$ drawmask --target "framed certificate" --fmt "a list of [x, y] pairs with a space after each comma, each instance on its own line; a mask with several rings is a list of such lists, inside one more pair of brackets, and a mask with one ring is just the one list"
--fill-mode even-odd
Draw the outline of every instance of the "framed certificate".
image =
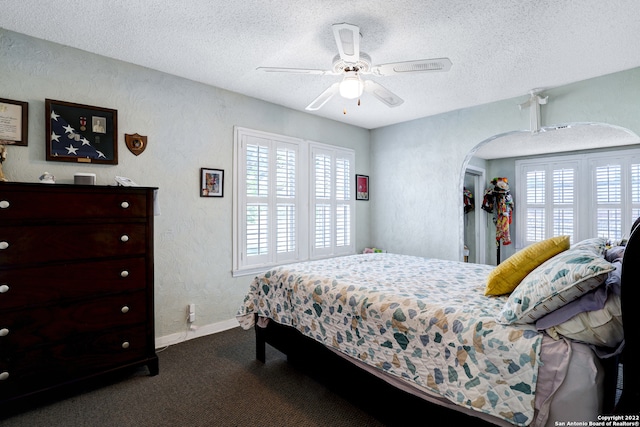
[[9, 145], [28, 146], [28, 102], [23, 102], [0, 98], [0, 144]]

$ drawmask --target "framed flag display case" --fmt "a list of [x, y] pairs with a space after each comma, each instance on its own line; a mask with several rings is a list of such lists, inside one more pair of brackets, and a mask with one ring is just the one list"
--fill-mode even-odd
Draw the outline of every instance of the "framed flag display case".
[[46, 160], [81, 163], [118, 164], [117, 147], [117, 110], [48, 99], [45, 99], [46, 141]]

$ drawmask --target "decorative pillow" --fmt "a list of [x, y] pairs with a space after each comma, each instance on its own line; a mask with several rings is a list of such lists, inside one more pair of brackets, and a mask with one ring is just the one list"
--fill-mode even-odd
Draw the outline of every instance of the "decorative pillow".
[[561, 252], [569, 249], [570, 244], [570, 240], [569, 236], [558, 236], [534, 243], [517, 252], [502, 262], [489, 274], [485, 290], [485, 295], [502, 295], [512, 292], [527, 275], [542, 263]]
[[606, 249], [606, 239], [602, 237], [596, 237], [592, 238], [586, 239], [576, 243], [570, 247], [570, 250], [590, 250], [595, 253], [603, 257]]
[[615, 269], [609, 272], [607, 278], [604, 283], [593, 290], [566, 304], [554, 310], [536, 321], [536, 328], [539, 330], [544, 330], [565, 322], [580, 313], [593, 311], [602, 310], [611, 294], [620, 295], [622, 262], [619, 259], [611, 263]]
[[622, 341], [624, 337], [620, 296], [616, 294], [611, 294], [607, 300], [603, 309], [583, 312], [558, 325], [546, 329], [546, 332], [553, 338], [558, 339], [560, 335], [579, 341], [598, 346], [609, 347], [617, 347]]
[[523, 323], [531, 323], [550, 312], [570, 302], [595, 288], [604, 282], [608, 275], [615, 267], [602, 257], [587, 249], [580, 250], [567, 250], [544, 262], [529, 274], [525, 278], [510, 295], [498, 316], [497, 321], [502, 324]]
[[614, 246], [610, 248], [605, 250], [604, 258], [608, 261], [613, 263], [614, 262], [618, 260], [620, 261], [624, 258], [624, 254], [626, 247], [624, 246]]

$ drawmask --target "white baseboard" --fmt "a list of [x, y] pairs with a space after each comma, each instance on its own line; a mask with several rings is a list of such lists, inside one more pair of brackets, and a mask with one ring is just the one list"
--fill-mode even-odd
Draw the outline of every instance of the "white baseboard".
[[193, 325], [189, 330], [160, 337], [155, 338], [155, 348], [157, 349], [162, 348], [182, 342], [192, 339], [220, 332], [240, 326], [238, 322], [235, 318], [228, 320], [212, 324], [200, 326]]

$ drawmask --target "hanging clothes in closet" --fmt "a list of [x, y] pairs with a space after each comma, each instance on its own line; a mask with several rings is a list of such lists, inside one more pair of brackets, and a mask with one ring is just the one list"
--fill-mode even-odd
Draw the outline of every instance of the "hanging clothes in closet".
[[475, 208], [475, 200], [471, 191], [465, 187], [463, 189], [463, 200], [464, 212], [465, 214], [470, 212], [474, 210]]
[[491, 182], [492, 186], [486, 189], [483, 199], [482, 209], [494, 215], [493, 221], [496, 227], [497, 264], [500, 264], [500, 244], [505, 245], [511, 244], [510, 231], [510, 226], [512, 222], [512, 217], [514, 206], [514, 202], [509, 187], [507, 177], [496, 177]]

